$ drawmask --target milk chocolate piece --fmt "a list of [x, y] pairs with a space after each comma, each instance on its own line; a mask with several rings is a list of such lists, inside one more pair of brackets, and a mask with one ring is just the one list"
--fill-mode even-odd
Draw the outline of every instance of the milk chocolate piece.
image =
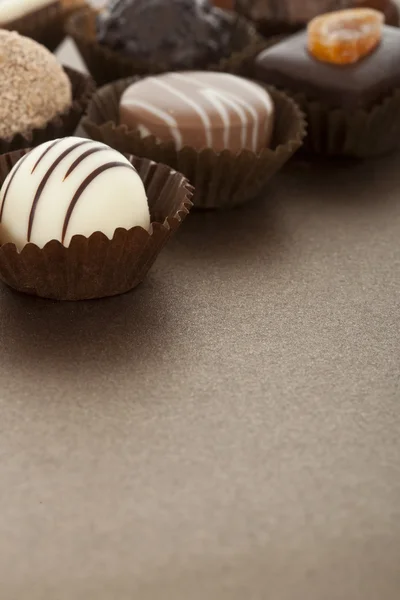
[[216, 63], [232, 53], [232, 36], [234, 16], [211, 5], [209, 0], [117, 0], [112, 6], [98, 17], [97, 28], [97, 38], [99, 42], [134, 59], [165, 65], [171, 70], [202, 68], [211, 63]]
[[307, 32], [301, 32], [266, 50], [257, 57], [255, 68], [257, 78], [266, 83], [297, 92], [305, 93], [310, 99], [316, 99], [331, 107], [338, 107], [346, 109], [369, 108], [380, 101], [400, 85], [400, 30], [389, 26], [385, 26], [381, 43], [374, 52], [355, 64], [342, 66], [325, 63], [313, 58], [307, 49]]
[[185, 146], [190, 146], [200, 151], [205, 148], [211, 148], [217, 152], [227, 149], [233, 152], [239, 152], [245, 148], [257, 153], [270, 143], [274, 120], [274, 107], [270, 94], [260, 86], [244, 79], [229, 74], [206, 72], [167, 73], [169, 74], [144, 79], [130, 86], [123, 94], [120, 104], [120, 123], [125, 124], [132, 130], [138, 130], [144, 135], [153, 135], [161, 141], [173, 141], [178, 150]]

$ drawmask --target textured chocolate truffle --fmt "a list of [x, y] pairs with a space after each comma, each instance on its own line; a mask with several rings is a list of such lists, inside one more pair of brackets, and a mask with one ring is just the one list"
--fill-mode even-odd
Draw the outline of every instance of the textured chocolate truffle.
[[0, 137], [5, 138], [10, 137], [18, 133], [26, 133], [35, 128], [39, 128], [43, 126], [57, 115], [67, 109], [72, 104], [72, 93], [70, 81], [54, 56], [45, 48], [36, 42], [19, 34], [0, 29]]
[[217, 152], [227, 149], [236, 152], [247, 149], [257, 152], [264, 148], [270, 143], [274, 120], [274, 107], [270, 95], [260, 86], [244, 79], [229, 74], [206, 72], [190, 72], [170, 73], [155, 77], [149, 77], [134, 84], [125, 91], [120, 102], [120, 122], [127, 125], [131, 130], [138, 130], [144, 135], [153, 135], [161, 141], [174, 141], [178, 150], [185, 146], [189, 146], [199, 150], [210, 147]]
[[51, 240], [58, 240], [67, 247], [73, 236], [78, 234], [88, 237], [96, 231], [102, 231], [110, 240], [117, 228], [129, 229], [138, 225], [148, 230], [150, 226], [150, 215], [144, 186], [136, 170], [124, 156], [104, 144], [81, 138], [71, 137], [45, 143], [25, 155], [11, 170], [2, 187], [0, 195], [0, 240], [2, 244], [9, 242], [14, 243], [20, 250], [30, 241], [41, 247]]
[[342, 66], [322, 62], [311, 56], [307, 49], [307, 32], [301, 32], [264, 51], [256, 60], [256, 75], [261, 81], [297, 92], [305, 93], [310, 99], [315, 99], [333, 108], [355, 109], [362, 108], [368, 109], [392, 92], [395, 88], [400, 86], [400, 29], [384, 25], [381, 43], [371, 54], [354, 64]]
[[110, 9], [99, 15], [97, 25], [97, 38], [99, 42], [114, 50], [136, 59], [166, 65], [172, 70], [200, 68], [230, 55], [231, 51], [232, 28], [233, 16], [212, 6], [208, 0], [116, 0], [111, 4]]

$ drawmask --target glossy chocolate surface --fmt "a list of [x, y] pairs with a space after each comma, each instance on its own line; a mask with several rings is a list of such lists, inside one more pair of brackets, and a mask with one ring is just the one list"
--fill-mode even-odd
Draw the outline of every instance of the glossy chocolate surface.
[[209, 0], [117, 0], [112, 6], [111, 11], [98, 18], [97, 27], [97, 38], [99, 42], [134, 59], [160, 64], [165, 64], [172, 69], [200, 68], [228, 56], [231, 52], [232, 24], [233, 17], [210, 4]]
[[256, 60], [256, 77], [266, 83], [289, 89], [295, 92], [303, 92], [308, 96], [334, 107], [342, 107], [346, 109], [369, 108], [390, 93], [400, 85], [400, 29], [384, 26], [382, 42], [376, 50], [356, 64], [345, 66], [339, 66], [318, 61], [307, 51], [307, 35], [305, 31], [295, 35], [263, 52]]

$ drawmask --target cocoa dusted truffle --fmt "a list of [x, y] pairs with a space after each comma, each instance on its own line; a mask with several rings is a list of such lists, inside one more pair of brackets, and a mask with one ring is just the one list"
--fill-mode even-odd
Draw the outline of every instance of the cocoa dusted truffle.
[[45, 47], [30, 39], [13, 32], [0, 29], [0, 66], [1, 70], [0, 85], [0, 138], [7, 138], [19, 133], [26, 134], [32, 129], [42, 127], [59, 114], [69, 108], [72, 102], [72, 93], [70, 81], [61, 66], [56, 59]]
[[196, 68], [200, 68], [230, 55], [232, 50], [232, 27], [234, 16], [212, 6], [209, 0], [115, 0], [108, 9], [97, 18], [97, 39], [101, 43], [132, 58], [159, 64], [167, 64], [169, 69], [174, 70]]

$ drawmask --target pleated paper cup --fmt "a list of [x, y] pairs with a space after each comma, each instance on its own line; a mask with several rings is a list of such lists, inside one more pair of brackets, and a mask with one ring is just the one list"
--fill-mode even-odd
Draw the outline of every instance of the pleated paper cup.
[[[118, 295], [130, 291], [142, 282], [163, 247], [185, 219], [191, 207], [192, 189], [183, 175], [171, 170], [168, 166], [155, 163], [149, 160], [130, 156], [130, 160], [143, 181], [147, 193], [151, 216], [151, 226], [149, 232], [139, 226], [129, 229], [117, 229], [112, 239], [107, 238], [102, 232], [96, 232], [88, 238], [74, 235], [68, 248], [54, 239], [41, 249], [30, 242], [19, 252], [14, 244], [8, 243], [0, 246], [0, 279], [13, 289], [31, 295], [57, 300], [80, 300], [101, 298]], [[29, 149], [0, 156], [0, 187], [15, 164]]]
[[63, 67], [70, 80], [72, 87], [72, 103], [70, 107], [55, 117], [42, 127], [33, 129], [27, 132], [19, 133], [7, 138], [0, 138], [0, 154], [6, 153], [16, 150], [27, 148], [32, 148], [50, 140], [73, 135], [82, 117], [95, 90], [95, 84], [91, 77], [85, 75], [68, 67]]
[[161, 143], [153, 136], [142, 137], [138, 131], [129, 131], [125, 125], [119, 125], [119, 102], [124, 89], [141, 78], [128, 78], [103, 87], [94, 95], [82, 123], [85, 130], [91, 139], [103, 142], [124, 153], [131, 153], [170, 165], [174, 169], [184, 174], [195, 188], [193, 201], [196, 208], [211, 209], [223, 209], [242, 204], [256, 197], [270, 179], [290, 158], [302, 144], [306, 129], [304, 116], [294, 100], [284, 93], [268, 86], [264, 86], [272, 96], [275, 106], [275, 126], [271, 148], [266, 148], [257, 154], [247, 149], [235, 154], [227, 149], [218, 154], [210, 148], [199, 151], [189, 146], [177, 151], [173, 143]]
[[72, 15], [74, 11], [81, 7], [85, 4], [84, 0], [58, 0], [47, 6], [32, 12], [20, 18], [6, 24], [2, 27], [12, 31], [16, 31], [22, 35], [31, 38], [45, 46], [52, 52], [61, 44], [65, 37], [65, 21]]
[[255, 61], [258, 55], [269, 48], [277, 44], [288, 36], [272, 34], [267, 36], [257, 35], [256, 33], [252, 43], [241, 51], [236, 53], [229, 58], [221, 60], [219, 64], [213, 69], [207, 69], [219, 72], [224, 72], [244, 77], [250, 79], [255, 77]]
[[309, 99], [303, 94], [293, 94], [293, 97], [305, 113], [308, 124], [308, 134], [304, 143], [304, 152], [325, 156], [334, 156], [364, 159], [376, 157], [391, 153], [400, 149], [400, 89], [396, 89], [392, 94], [370, 109], [346, 110], [338, 108], [331, 108], [319, 102]]
[[[155, 63], [150, 61], [136, 60], [98, 43], [96, 39], [96, 20], [98, 12], [93, 9], [85, 8], [74, 13], [67, 22], [66, 29], [75, 42], [90, 72], [99, 86], [129, 76], [158, 74], [171, 71], [167, 56], [165, 63]], [[218, 71], [225, 70], [229, 72], [242, 72], [251, 64], [254, 57], [266, 47], [265, 42], [257, 33], [253, 25], [243, 18], [236, 15], [232, 19], [232, 54], [227, 58], [222, 59], [217, 63], [196, 65], [196, 69]]]

